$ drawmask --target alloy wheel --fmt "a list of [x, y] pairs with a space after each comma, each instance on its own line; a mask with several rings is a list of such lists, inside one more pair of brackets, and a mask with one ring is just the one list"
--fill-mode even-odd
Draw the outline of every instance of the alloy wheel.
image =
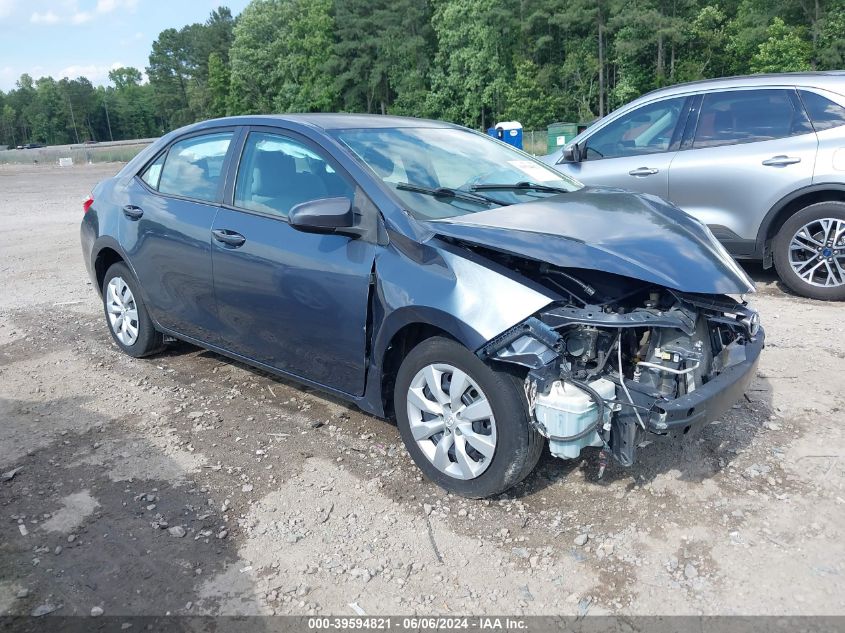
[[120, 342], [126, 346], [131, 346], [137, 341], [139, 331], [138, 312], [134, 297], [130, 288], [122, 277], [116, 276], [111, 279], [107, 285], [106, 292], [106, 308], [111, 329]]
[[835, 287], [845, 284], [845, 221], [833, 218], [820, 218], [803, 225], [792, 237], [789, 248], [789, 263], [796, 275], [808, 284], [823, 287]]
[[407, 405], [410, 430], [421, 451], [438, 470], [451, 477], [464, 480], [477, 478], [489, 467], [496, 449], [497, 440], [496, 425], [490, 402], [476, 382], [465, 372], [449, 364], [437, 363], [428, 365], [417, 372], [410, 384], [407, 396]]

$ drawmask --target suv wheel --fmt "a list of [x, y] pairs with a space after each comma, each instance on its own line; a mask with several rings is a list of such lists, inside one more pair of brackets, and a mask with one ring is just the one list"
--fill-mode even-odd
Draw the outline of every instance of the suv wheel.
[[141, 298], [136, 281], [129, 268], [123, 262], [113, 264], [107, 271], [103, 282], [102, 295], [106, 320], [112, 337], [121, 350], [131, 356], [138, 358], [152, 354], [163, 348], [163, 337], [154, 327]]
[[774, 264], [781, 279], [790, 289], [803, 296], [823, 300], [845, 300], [845, 202], [821, 202], [804, 208], [788, 219], [781, 228], [774, 242]]
[[464, 347], [450, 339], [434, 337], [422, 342], [408, 354], [398, 371], [394, 394], [394, 403], [399, 431], [408, 450], [417, 465], [428, 478], [447, 490], [471, 498], [487, 497], [503, 492], [524, 479], [534, 468], [542, 452], [543, 438], [531, 427], [522, 380], [509, 373], [493, 369]]

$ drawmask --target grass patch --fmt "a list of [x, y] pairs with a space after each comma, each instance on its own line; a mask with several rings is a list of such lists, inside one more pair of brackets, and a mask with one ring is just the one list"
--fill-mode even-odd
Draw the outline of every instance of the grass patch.
[[80, 164], [110, 162], [128, 162], [150, 144], [145, 143], [113, 145], [77, 147], [71, 148], [66, 146], [60, 147], [50, 147], [37, 149], [19, 150], [15, 149], [0, 151], [0, 164], [58, 164], [60, 158], [72, 157], [74, 164]]

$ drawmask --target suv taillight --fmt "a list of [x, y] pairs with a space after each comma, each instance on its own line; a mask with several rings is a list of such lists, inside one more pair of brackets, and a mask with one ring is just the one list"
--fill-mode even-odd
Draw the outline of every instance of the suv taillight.
[[94, 200], [93, 196], [89, 194], [89, 195], [83, 202], [83, 209], [84, 213], [87, 213], [92, 205], [94, 201]]

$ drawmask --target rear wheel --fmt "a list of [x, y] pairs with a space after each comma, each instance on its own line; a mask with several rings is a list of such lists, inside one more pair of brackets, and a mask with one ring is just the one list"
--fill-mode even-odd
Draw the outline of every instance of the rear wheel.
[[400, 434], [414, 461], [427, 477], [445, 489], [467, 497], [478, 498], [501, 493], [525, 478], [536, 465], [543, 447], [543, 439], [531, 426], [521, 380], [512, 374], [492, 369], [460, 344], [442, 337], [433, 337], [422, 342], [407, 355], [398, 372], [394, 394], [394, 403]]
[[800, 295], [821, 300], [845, 300], [845, 202], [823, 202], [806, 207], [788, 219], [781, 228], [774, 242], [774, 264], [783, 283]]
[[121, 261], [112, 265], [106, 273], [103, 283], [102, 293], [106, 320], [112, 337], [118, 346], [127, 354], [138, 358], [152, 354], [163, 348], [163, 337], [154, 327], [138, 290], [137, 283], [129, 268]]

